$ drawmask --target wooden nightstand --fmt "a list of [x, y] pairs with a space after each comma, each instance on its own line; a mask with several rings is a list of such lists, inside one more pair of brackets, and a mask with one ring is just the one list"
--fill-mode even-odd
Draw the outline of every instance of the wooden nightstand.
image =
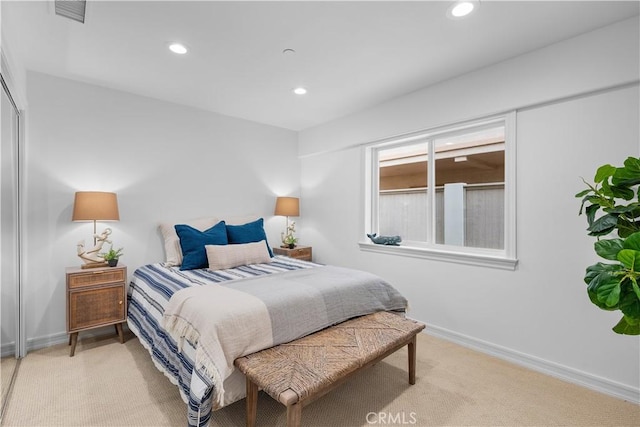
[[69, 333], [70, 357], [74, 356], [79, 332], [103, 326], [114, 325], [121, 343], [125, 343], [121, 324], [126, 321], [126, 290], [127, 270], [126, 266], [83, 269], [79, 267], [70, 267], [66, 269], [67, 309], [66, 313], [67, 325], [67, 333]]
[[308, 261], [312, 261], [312, 247], [308, 246], [297, 246], [292, 249], [280, 247], [276, 247], [272, 248], [274, 254], [287, 256], [293, 258]]

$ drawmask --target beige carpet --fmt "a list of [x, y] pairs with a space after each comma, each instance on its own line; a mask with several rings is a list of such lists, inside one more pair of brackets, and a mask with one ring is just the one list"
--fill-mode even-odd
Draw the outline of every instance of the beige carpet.
[[1, 397], [0, 402], [0, 407], [4, 408], [4, 403], [8, 393], [15, 368], [16, 368], [18, 360], [12, 356], [3, 357], [0, 361], [0, 393]]
[[[304, 408], [302, 421], [304, 426], [567, 426], [640, 426], [640, 406], [590, 391], [420, 333], [418, 345], [417, 381], [413, 387], [407, 384], [405, 348], [357, 376], [351, 381]], [[3, 423], [7, 426], [174, 426], [185, 427], [186, 423], [186, 406], [181, 400], [177, 389], [154, 366], [148, 354], [130, 333], [124, 346], [113, 337], [80, 339], [74, 359], [68, 356], [68, 346], [61, 345], [33, 352], [22, 361]], [[285, 409], [261, 392], [258, 408], [258, 426], [286, 425]], [[244, 400], [214, 413], [212, 426], [244, 426]]]
[[0, 363], [0, 383], [2, 399], [4, 400], [5, 394], [7, 393], [9, 385], [10, 384], [14, 369], [17, 364], [17, 358], [10, 356], [12, 357], [5, 357], [1, 358]]

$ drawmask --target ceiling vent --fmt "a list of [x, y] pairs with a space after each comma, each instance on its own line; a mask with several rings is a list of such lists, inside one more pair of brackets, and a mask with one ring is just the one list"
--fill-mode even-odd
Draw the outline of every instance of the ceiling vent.
[[84, 23], [85, 18], [86, 0], [55, 0], [55, 14], [61, 16], [77, 21], [81, 23]]

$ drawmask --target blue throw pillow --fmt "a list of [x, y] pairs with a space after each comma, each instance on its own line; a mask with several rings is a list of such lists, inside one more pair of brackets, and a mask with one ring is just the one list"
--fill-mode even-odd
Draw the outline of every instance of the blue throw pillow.
[[201, 231], [185, 224], [174, 225], [176, 232], [180, 240], [180, 244], [183, 255], [183, 261], [180, 270], [187, 270], [203, 268], [208, 268], [208, 262], [205, 245], [226, 245], [228, 242], [225, 222], [221, 221], [205, 231]]
[[243, 225], [226, 225], [227, 236], [229, 244], [240, 244], [258, 242], [264, 240], [267, 246], [270, 257], [273, 257], [273, 253], [267, 241], [266, 234], [263, 227], [263, 217], [253, 222], [247, 223]]

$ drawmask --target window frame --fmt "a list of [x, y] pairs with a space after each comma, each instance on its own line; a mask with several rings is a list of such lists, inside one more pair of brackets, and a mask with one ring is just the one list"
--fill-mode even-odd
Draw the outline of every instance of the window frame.
[[[455, 124], [426, 129], [370, 142], [363, 147], [364, 175], [364, 215], [362, 239], [359, 243], [360, 250], [372, 252], [429, 259], [510, 270], [515, 270], [518, 262], [516, 253], [516, 111]], [[504, 249], [490, 249], [448, 245], [435, 243], [435, 191], [428, 190], [427, 215], [427, 242], [406, 241], [399, 246], [376, 245], [365, 236], [373, 230], [378, 230], [379, 190], [379, 168], [378, 153], [380, 149], [412, 144], [422, 140], [429, 141], [439, 137], [467, 133], [479, 128], [494, 126], [501, 124], [505, 127], [504, 225]], [[434, 143], [428, 143], [428, 183], [435, 183], [435, 168], [430, 165], [434, 158]]]

